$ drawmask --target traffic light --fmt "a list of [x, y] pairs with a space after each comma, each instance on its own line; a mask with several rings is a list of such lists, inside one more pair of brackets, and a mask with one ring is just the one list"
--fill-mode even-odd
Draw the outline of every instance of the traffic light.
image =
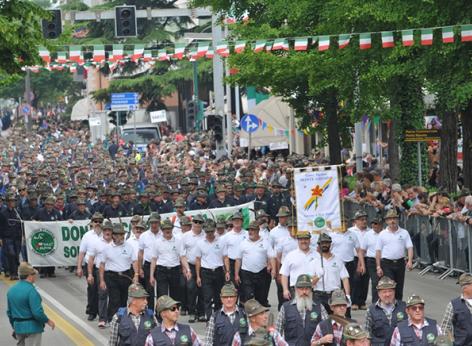
[[223, 120], [221, 116], [213, 115], [209, 115], [206, 117], [207, 121], [207, 130], [212, 130], [214, 135], [214, 138], [216, 142], [221, 142], [223, 139]]
[[136, 37], [137, 35], [136, 6], [129, 6], [125, 5], [123, 6], [119, 6], [115, 7], [115, 37]]
[[192, 100], [187, 102], [186, 112], [187, 118], [190, 122], [191, 121], [195, 120], [196, 112], [196, 103]]
[[116, 126], [121, 126], [126, 124], [127, 122], [127, 112], [125, 111], [112, 111], [108, 113], [109, 120], [109, 124], [110, 123]]
[[108, 117], [110, 118], [109, 123], [113, 124], [113, 125], [117, 126], [117, 112], [113, 111], [112, 111], [108, 113]]
[[43, 37], [46, 39], [54, 39], [58, 38], [61, 34], [62, 33], [62, 29], [61, 10], [57, 9], [53, 9], [55, 10], [47, 10], [50, 14], [50, 19], [47, 20], [45, 19], [42, 20], [42, 27]]

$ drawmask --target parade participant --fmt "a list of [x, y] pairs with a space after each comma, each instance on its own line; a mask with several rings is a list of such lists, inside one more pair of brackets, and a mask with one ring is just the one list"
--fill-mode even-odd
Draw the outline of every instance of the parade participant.
[[381, 218], [377, 217], [371, 220], [371, 224], [372, 228], [366, 233], [362, 243], [361, 242], [361, 247], [365, 261], [366, 266], [366, 270], [370, 278], [371, 284], [371, 288], [372, 304], [376, 303], [378, 299], [377, 289], [376, 289], [379, 278], [377, 275], [376, 264], [376, 248], [377, 240], [379, 235], [382, 230], [383, 222]]
[[148, 294], [144, 287], [139, 284], [131, 284], [128, 289], [128, 298], [127, 307], [120, 307], [112, 319], [110, 326], [110, 334], [108, 346], [116, 346], [123, 345], [140, 346], [144, 344], [151, 330], [158, 324], [152, 309], [147, 309], [147, 300]]
[[333, 291], [329, 301], [330, 310], [332, 310], [332, 315], [330, 315], [328, 319], [321, 321], [317, 326], [311, 340], [311, 346], [325, 345], [342, 346], [342, 338], [345, 325], [354, 321], [346, 318], [346, 314], [349, 302], [343, 290], [337, 289]]
[[178, 323], [180, 315], [180, 303], [172, 299], [171, 297], [164, 295], [157, 299], [155, 310], [162, 320], [161, 324], [153, 328], [147, 338], [144, 346], [170, 346], [179, 345], [200, 346], [201, 344], [200, 340], [197, 334], [189, 325]]
[[150, 277], [150, 283], [152, 287], [156, 286], [157, 290], [157, 297], [164, 295], [168, 295], [175, 299], [180, 298], [181, 294], [180, 275], [181, 270], [189, 281], [191, 273], [186, 257], [181, 255], [182, 249], [182, 242], [180, 238], [176, 238], [172, 233], [173, 225], [168, 218], [161, 223], [162, 236], [159, 240], [155, 242], [151, 254]]
[[277, 248], [279, 240], [284, 239], [290, 235], [289, 231], [287, 227], [287, 223], [291, 214], [289, 208], [286, 206], [281, 206], [278, 211], [276, 215], [279, 221], [277, 226], [272, 229], [269, 236], [272, 248]]
[[203, 298], [201, 290], [196, 283], [196, 269], [195, 265], [196, 261], [196, 250], [198, 241], [206, 237], [202, 231], [204, 220], [201, 214], [193, 215], [192, 222], [192, 230], [185, 233], [182, 237], [182, 249], [181, 256], [185, 256], [189, 266], [191, 273], [186, 275], [190, 278], [187, 278], [187, 296], [188, 312], [191, 316], [189, 319], [189, 323], [193, 323], [197, 320], [207, 320], [204, 315]]
[[266, 182], [262, 181], [257, 183], [255, 191], [254, 202], [254, 207], [255, 211], [262, 209], [267, 213], [273, 218], [275, 218], [275, 210], [273, 211], [270, 210], [271, 204], [272, 206], [272, 201], [269, 194], [266, 190], [267, 190], [267, 186]]
[[259, 235], [264, 239], [269, 240], [269, 236], [271, 231], [269, 227], [269, 220], [270, 216], [262, 209], [261, 209], [256, 212], [256, 221], [258, 222], [259, 226]]
[[235, 282], [241, 286], [241, 301], [244, 302], [250, 299], [254, 298], [265, 306], [270, 306], [268, 302], [268, 295], [270, 287], [271, 279], [275, 277], [275, 256], [273, 250], [268, 241], [259, 236], [259, 225], [257, 221], [252, 221], [248, 228], [248, 238], [243, 240], [239, 247], [239, 251], [236, 257], [235, 268]]
[[394, 330], [391, 339], [390, 346], [430, 345], [434, 343], [437, 336], [441, 335], [442, 333], [441, 329], [435, 320], [425, 317], [424, 307], [425, 303], [423, 299], [420, 296], [413, 294], [408, 299], [406, 303], [406, 311], [409, 318], [398, 323], [397, 326]]
[[[247, 330], [247, 334], [245, 333], [236, 332], [233, 338], [231, 345], [234, 346], [244, 346], [250, 343], [253, 338], [257, 337], [256, 332], [258, 330], [261, 328], [267, 330], [268, 326], [269, 314], [268, 315], [269, 308], [263, 306], [256, 299], [251, 299], [246, 301], [244, 305], [244, 309], [249, 321]], [[279, 346], [288, 346], [288, 344], [280, 334], [278, 331], [274, 330], [269, 333], [269, 339], [272, 345]]]
[[145, 190], [139, 194], [139, 202], [134, 206], [133, 211], [135, 214], [143, 216], [146, 215], [150, 215], [152, 212], [152, 207], [149, 198], [149, 191]]
[[312, 280], [309, 275], [303, 274], [297, 278], [295, 286], [295, 297], [290, 301], [283, 304], [279, 312], [276, 325], [277, 330], [284, 338], [290, 346], [309, 346], [313, 335], [319, 322], [328, 318], [326, 310], [322, 304], [313, 301]]
[[219, 237], [223, 236], [226, 232], [226, 218], [223, 216], [219, 216], [217, 217], [216, 226], [216, 236]]
[[[104, 247], [100, 258], [99, 277], [100, 279], [99, 286], [101, 290], [108, 290], [108, 295], [109, 299], [107, 315], [109, 319], [115, 314], [119, 307], [126, 306], [127, 296], [127, 290], [131, 282], [138, 283], [138, 272], [137, 259], [130, 244], [125, 243], [124, 238], [126, 232], [121, 224], [113, 224], [113, 228], [112, 235], [113, 241]], [[134, 276], [132, 279], [131, 265], [134, 270]]]
[[[85, 233], [80, 242], [79, 253], [77, 263], [76, 275], [80, 278], [84, 275], [88, 278], [88, 263], [89, 257], [93, 244], [100, 240], [102, 230], [101, 226], [103, 221], [103, 216], [99, 213], [95, 213], [91, 219], [89, 231]], [[87, 285], [87, 300], [86, 313], [89, 321], [93, 321], [96, 317], [98, 313], [98, 284], [95, 280], [92, 285]], [[92, 276], [96, 277], [96, 268], [92, 267]]]
[[103, 214], [105, 218], [117, 218], [127, 216], [126, 211], [122, 205], [121, 202], [121, 193], [117, 190], [114, 191], [110, 193], [111, 199], [111, 204], [105, 206], [103, 210]]
[[362, 328], [359, 324], [355, 323], [349, 323], [343, 330], [343, 338], [346, 346], [367, 346], [371, 345], [370, 340], [369, 342], [370, 337], [368, 332]]
[[[365, 273], [365, 265], [362, 251], [360, 248], [360, 244], [358, 236], [353, 230], [349, 229], [344, 232], [339, 232], [329, 231], [328, 234], [332, 240], [331, 251], [336, 258], [342, 260], [349, 275], [349, 283], [351, 289], [354, 284], [354, 278], [357, 274], [364, 275]], [[360, 305], [352, 305], [352, 310], [358, 310]], [[347, 225], [347, 221], [343, 221], [343, 225]], [[366, 308], [364, 301], [363, 308]]]
[[207, 321], [211, 316], [213, 311], [221, 308], [221, 301], [219, 298], [220, 291], [225, 282], [230, 280], [229, 268], [224, 268], [224, 250], [221, 238], [215, 237], [215, 227], [210, 223], [205, 225], [204, 230], [205, 234], [205, 238], [198, 240], [195, 251], [196, 261], [195, 259], [196, 282], [197, 286], [201, 288], [205, 314]]
[[77, 207], [68, 217], [69, 220], [87, 220], [91, 218], [92, 214], [87, 210], [86, 205], [86, 201], [83, 199], [78, 199], [77, 203]]
[[322, 233], [318, 240], [318, 250], [321, 255], [316, 263], [317, 265], [314, 271], [314, 276], [313, 281], [315, 285], [314, 290], [315, 298], [322, 303], [328, 312], [331, 313], [331, 304], [329, 304], [329, 300], [334, 291], [338, 290], [342, 287], [350, 306], [350, 294], [349, 275], [343, 261], [331, 252], [332, 239], [328, 234]]
[[212, 209], [216, 208], [220, 208], [229, 207], [233, 205], [231, 200], [230, 199], [226, 197], [226, 190], [224, 186], [218, 186], [216, 189], [216, 198], [212, 200], [209, 204], [208, 208]]
[[366, 315], [365, 329], [371, 336], [372, 345], [377, 346], [389, 346], [393, 331], [399, 322], [403, 321], [407, 318], [406, 311], [406, 302], [395, 300], [395, 289], [396, 283], [391, 279], [385, 276], [380, 279], [376, 288], [378, 292], [379, 297], [378, 301], [369, 306]]
[[299, 231], [297, 234], [298, 248], [288, 253], [280, 269], [282, 287], [283, 287], [283, 298], [288, 301], [292, 299], [295, 284], [298, 277], [303, 274], [307, 274], [313, 276], [315, 273], [316, 267], [319, 266], [319, 254], [310, 248], [311, 233], [305, 231]]
[[229, 262], [231, 280], [237, 287], [237, 283], [235, 281], [235, 262], [237, 257], [239, 253], [239, 247], [243, 240], [247, 239], [247, 234], [246, 230], [242, 229], [243, 219], [243, 215], [239, 212], [235, 212], [231, 218], [232, 229], [222, 237], [223, 245], [227, 252], [225, 258], [225, 267]]
[[185, 201], [183, 198], [178, 198], [175, 202], [174, 204], [174, 208], [176, 213], [177, 214], [171, 217], [171, 222], [172, 222], [174, 226], [173, 231], [174, 235], [180, 234], [182, 233], [181, 226], [181, 218], [185, 216], [184, 212], [186, 207]]
[[238, 293], [232, 282], [223, 286], [220, 294], [222, 307], [213, 313], [207, 326], [206, 332], [205, 345], [208, 346], [230, 346], [236, 332], [240, 332], [240, 336], [244, 338], [248, 328], [247, 318], [244, 310], [237, 305]]
[[458, 283], [461, 287], [461, 296], [453, 299], [447, 305], [445, 313], [441, 324], [441, 328], [444, 333], [448, 333], [454, 335], [454, 345], [467, 345], [472, 344], [472, 275], [468, 273], [463, 273], [459, 278]]
[[98, 306], [98, 315], [99, 319], [98, 326], [100, 328], [105, 328], [108, 322], [108, 317], [107, 313], [108, 307], [108, 293], [106, 289], [104, 290], [99, 287], [99, 270], [101, 259], [100, 257], [103, 251], [104, 247], [112, 241], [113, 224], [109, 221], [105, 221], [102, 226], [102, 230], [101, 237], [93, 241], [88, 254], [89, 254], [87, 266], [87, 284], [90, 286], [97, 286]]
[[396, 299], [401, 300], [403, 296], [403, 292], [405, 273], [405, 249], [408, 253], [408, 259], [406, 263], [406, 269], [411, 270], [413, 266], [413, 245], [408, 231], [398, 226], [398, 213], [394, 210], [389, 210], [385, 216], [385, 220], [388, 226], [379, 234], [376, 246], [376, 266], [377, 274], [380, 278], [385, 275], [393, 279], [396, 283]]
[[154, 289], [150, 282], [151, 277], [150, 272], [150, 268], [152, 257], [152, 251], [156, 242], [160, 239], [161, 235], [160, 230], [160, 226], [161, 216], [157, 213], [152, 213], [148, 219], [149, 229], [143, 233], [140, 237], [138, 242], [139, 246], [138, 259], [139, 272], [139, 277], [143, 280], [145, 284], [144, 286], [149, 294], [148, 301], [148, 307], [152, 309], [154, 305]]
[[54, 330], [55, 326], [55, 322], [48, 318], [44, 312], [41, 301], [41, 297], [37, 291], [34, 285], [37, 279], [38, 272], [27, 262], [22, 262], [18, 268], [18, 274], [20, 281], [10, 288], [7, 293], [7, 315], [13, 331], [12, 337], [16, 340], [16, 345], [25, 345], [40, 346], [45, 323]]
[[[365, 269], [365, 264], [363, 272], [358, 271], [354, 273], [352, 281], [350, 281], [352, 289], [352, 310], [358, 310], [356, 309], [367, 310], [366, 301], [368, 292], [369, 280], [369, 275]], [[364, 210], [360, 210], [354, 214], [354, 226], [349, 228], [349, 231], [357, 235], [359, 247], [355, 249], [362, 253], [362, 257], [365, 261], [362, 245], [364, 243], [366, 235], [370, 230], [367, 223], [367, 214]], [[356, 264], [356, 268], [359, 261], [359, 255], [354, 258]]]
[[[134, 224], [132, 220], [131, 222], [132, 226], [131, 232], [129, 234], [129, 236], [127, 240], [126, 238], [126, 242], [132, 245], [134, 252], [137, 258], [139, 257], [139, 239], [141, 236], [145, 231], [146, 227], [145, 225], [139, 216], [136, 218], [140, 219], [135, 223]], [[144, 279], [140, 277], [140, 282], [145, 280]], [[143, 286], [145, 287], [144, 283]]]
[[19, 280], [17, 275], [22, 239], [22, 235], [21, 218], [16, 208], [17, 203], [16, 198], [12, 193], [7, 196], [7, 207], [1, 211], [0, 220], [0, 228], [2, 243], [2, 251], [5, 253], [7, 261], [6, 266], [8, 269], [10, 276], [10, 280]]

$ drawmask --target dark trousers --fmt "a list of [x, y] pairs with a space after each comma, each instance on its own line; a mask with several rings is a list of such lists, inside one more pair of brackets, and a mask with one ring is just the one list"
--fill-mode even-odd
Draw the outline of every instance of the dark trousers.
[[4, 250], [6, 254], [7, 264], [10, 274], [10, 276], [14, 277], [18, 277], [18, 273], [19, 259], [21, 248], [21, 239], [12, 239], [8, 238], [4, 240], [4, 246], [3, 250]]
[[181, 269], [180, 265], [173, 267], [166, 267], [158, 265], [156, 268], [155, 275], [157, 290], [157, 298], [163, 295], [167, 295], [171, 296], [174, 300], [179, 301], [181, 300], [180, 287], [180, 275]]
[[189, 263], [190, 270], [192, 275], [191, 279], [187, 281], [187, 301], [189, 309], [189, 315], [203, 316], [204, 312], [202, 292], [201, 293], [201, 288], [197, 287], [196, 282], [196, 274], [195, 265]]
[[376, 286], [377, 286], [379, 278], [378, 279], [376, 268], [376, 262], [375, 258], [371, 257], [367, 257], [365, 258], [366, 266], [366, 270], [368, 275], [369, 275], [371, 283], [371, 290], [372, 302], [373, 304], [377, 302], [378, 300], [378, 294]]
[[3, 246], [1, 247], [1, 251], [0, 255], [1, 265], [0, 265], [3, 269], [4, 272], [9, 274], [8, 261], [6, 249], [6, 239], [2, 239]]
[[127, 306], [128, 292], [128, 287], [130, 286], [131, 282], [130, 278], [131, 272], [127, 271], [121, 275], [118, 273], [109, 271], [105, 271], [105, 280], [108, 292], [109, 299], [108, 308], [108, 312], [107, 312], [109, 321], [110, 321], [119, 308]]
[[267, 271], [266, 267], [259, 272], [255, 273], [241, 269], [240, 273], [241, 285], [241, 302], [245, 302], [250, 299], [254, 298], [261, 304], [268, 307], [268, 296], [267, 283], [270, 282], [270, 275]]
[[220, 291], [224, 284], [225, 280], [225, 276], [224, 272], [223, 267], [219, 267], [213, 270], [204, 268], [201, 268], [201, 274], [202, 292], [205, 315], [206, 318], [209, 319], [213, 312], [221, 308]]
[[188, 313], [189, 308], [187, 298], [188, 297], [187, 290], [187, 281], [183, 273], [181, 271], [179, 274], [179, 281], [181, 296], [182, 310], [187, 311]]
[[314, 296], [313, 294], [314, 300], [318, 302], [324, 306], [328, 314], [332, 314], [332, 310], [330, 309], [329, 300], [331, 296], [331, 292], [319, 291], [314, 291]]
[[[278, 304], [278, 309], [280, 312], [280, 309], [284, 302], [286, 302], [285, 298], [283, 296], [283, 287], [281, 283], [277, 280], [276, 281], [277, 290]], [[290, 282], [290, 277], [288, 277], [288, 282]]]
[[[352, 282], [351, 289], [352, 303], [356, 305], [361, 306], [366, 305], [366, 301], [368, 292], [369, 280], [369, 276], [367, 272], [361, 275], [355, 270], [354, 275]], [[357, 256], [354, 261], [355, 262], [355, 266], [357, 269], [358, 261]]]
[[107, 322], [107, 321], [112, 319], [112, 315], [109, 319], [108, 316], [108, 289], [104, 290], [100, 289], [99, 284], [99, 276], [98, 269], [94, 268], [95, 272], [95, 281], [97, 284], [98, 288], [97, 293], [98, 307], [98, 311], [99, 321]]
[[[96, 316], [98, 313], [98, 281], [94, 280], [93, 284], [91, 285], [87, 283], [87, 299], [86, 314], [88, 315], [92, 315]], [[89, 277], [88, 276], [88, 270], [87, 265], [83, 265], [83, 270], [85, 278]], [[97, 270], [95, 266], [93, 266], [92, 275], [95, 279], [97, 272]]]
[[144, 286], [146, 290], [149, 295], [148, 300], [148, 307], [149, 309], [154, 310], [155, 306], [154, 307], [155, 297], [155, 292], [154, 288], [150, 283], [150, 262], [144, 261], [143, 265], [144, 279]]
[[402, 257], [401, 259], [395, 260], [381, 259], [381, 266], [384, 276], [390, 277], [392, 279], [396, 282], [395, 295], [396, 300], [402, 300], [403, 294], [404, 283], [405, 271], [405, 261]]
[[[351, 293], [351, 303], [352, 301], [352, 295], [354, 283], [354, 276], [356, 275], [357, 263], [355, 260], [351, 260], [353, 261], [345, 262], [346, 271], [347, 269], [349, 276], [349, 282]], [[350, 318], [351, 316], [351, 307], [347, 308], [346, 317]]]

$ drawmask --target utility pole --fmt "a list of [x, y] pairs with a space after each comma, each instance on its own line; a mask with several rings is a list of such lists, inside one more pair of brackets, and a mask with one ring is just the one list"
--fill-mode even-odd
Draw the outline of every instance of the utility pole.
[[31, 114], [32, 112], [31, 101], [31, 77], [30, 73], [31, 73], [29, 68], [26, 68], [25, 90], [25, 102], [27, 103], [29, 111], [25, 114], [25, 127], [27, 132], [30, 132], [32, 128], [32, 123], [31, 125], [32, 119]]
[[[232, 112], [231, 105], [232, 101], [231, 94], [231, 85], [228, 83], [226, 83], [226, 99], [227, 111], [226, 115], [227, 137], [227, 150], [228, 158], [231, 158], [232, 154], [233, 135], [232, 130]], [[228, 60], [226, 60], [225, 65], [225, 72], [226, 78], [230, 78], [230, 72]], [[225, 40], [228, 36], [228, 28], [225, 24], [225, 30], [224, 34]]]

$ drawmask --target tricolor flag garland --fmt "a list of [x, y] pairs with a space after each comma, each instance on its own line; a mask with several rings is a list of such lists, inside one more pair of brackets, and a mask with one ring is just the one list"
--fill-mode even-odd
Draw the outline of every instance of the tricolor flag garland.
[[[416, 43], [422, 46], [432, 46], [434, 39], [434, 31], [441, 31], [441, 40], [443, 44], [455, 43], [455, 34], [460, 35], [460, 42], [472, 42], [472, 24], [458, 25], [459, 30], [454, 30], [455, 26], [447, 26], [434, 28], [408, 29], [397, 31], [368, 32], [357, 34], [353, 33], [347, 34], [311, 36], [292, 38], [262, 39], [254, 41], [239, 40], [235, 41], [220, 41], [214, 48], [209, 40], [188, 46], [184, 43], [175, 43], [173, 47], [160, 49], [153, 56], [153, 51], [145, 48], [145, 44], [125, 45], [132, 48], [131, 51], [125, 51], [123, 44], [112, 44], [112, 50], [107, 52], [103, 44], [94, 45], [92, 58], [85, 61], [83, 47], [78, 45], [69, 46], [68, 50], [56, 52], [52, 57], [49, 50], [42, 46], [38, 47], [39, 55], [47, 69], [63, 69], [66, 65], [73, 70], [82, 65], [88, 66], [107, 63], [122, 63], [128, 61], [136, 62], [141, 61], [152, 64], [157, 61], [181, 60], [185, 58], [194, 61], [201, 58], [212, 59], [215, 53], [224, 58], [232, 54], [239, 54], [251, 50], [256, 53], [273, 51], [282, 52], [291, 50], [298, 51], [306, 51], [318, 42], [318, 51], [322, 52], [332, 49], [331, 39], [338, 43], [338, 49], [343, 49], [349, 46], [352, 39], [358, 36], [359, 40], [359, 49], [366, 50], [372, 48], [372, 34], [380, 34], [382, 46], [384, 48], [394, 48], [397, 44], [395, 38], [397, 32], [402, 46], [410, 47], [415, 45], [415, 32], [419, 33], [420, 41]], [[41, 67], [36, 66], [35, 70]], [[89, 47], [87, 51], [91, 51]]]

